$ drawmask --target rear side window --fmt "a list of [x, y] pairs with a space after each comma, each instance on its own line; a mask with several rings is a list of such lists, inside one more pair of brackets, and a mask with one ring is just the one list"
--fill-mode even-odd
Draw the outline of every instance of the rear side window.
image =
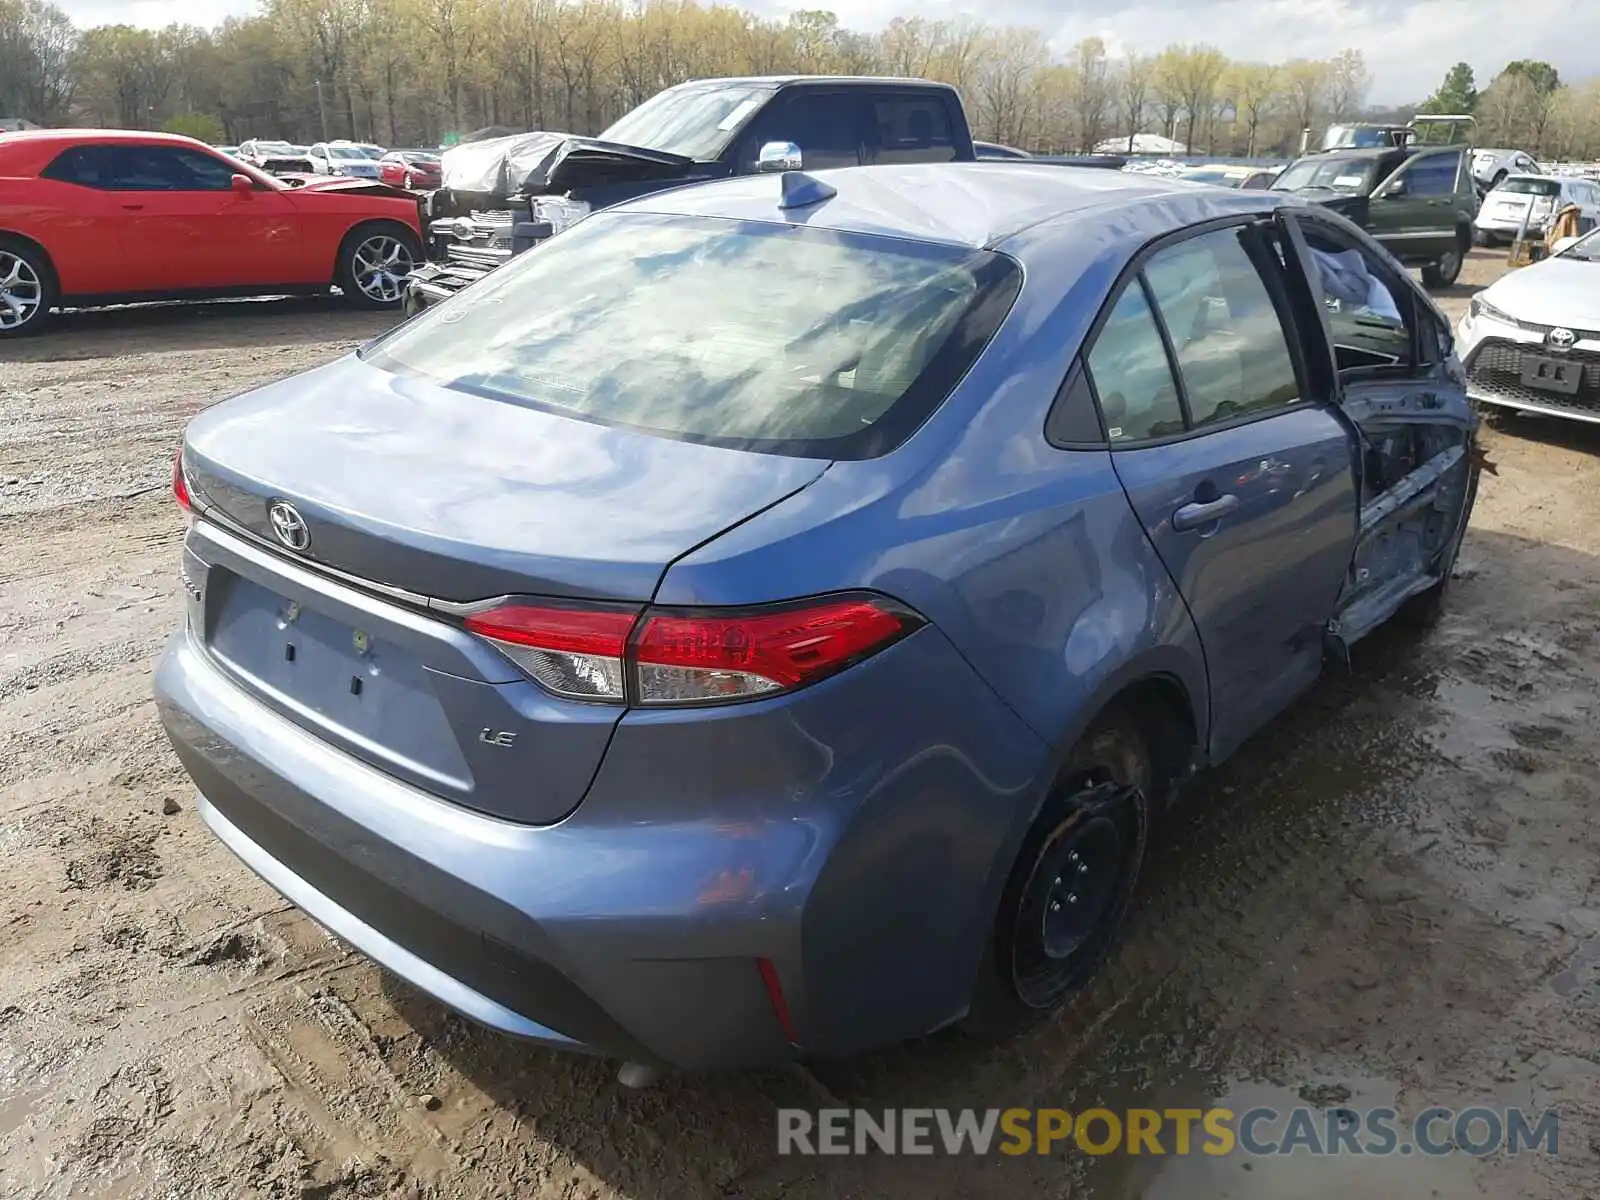
[[854, 460], [883, 454], [908, 437], [943, 401], [991, 338], [1018, 294], [1021, 273], [1014, 260], [993, 252], [774, 223], [604, 212], [582, 221], [369, 349], [368, 360], [387, 369], [417, 374], [448, 386], [609, 425], [621, 425], [677, 439], [807, 457]]
[[955, 151], [948, 110], [937, 97], [896, 97], [874, 100], [870, 105], [874, 121], [875, 139], [873, 162], [887, 164], [907, 162], [945, 162], [955, 160]]
[[1265, 234], [1256, 229], [1233, 227], [1189, 238], [1157, 251], [1122, 293], [1088, 354], [1090, 374], [1112, 444], [1167, 437], [1267, 412], [1299, 401], [1300, 389], [1284, 326], [1248, 245], [1277, 271], [1282, 265]]
[[1180, 434], [1185, 430], [1182, 408], [1160, 332], [1140, 281], [1136, 279], [1126, 287], [1100, 331], [1087, 357], [1089, 373], [1111, 443], [1137, 441]]
[[1166, 325], [1189, 406], [1191, 426], [1205, 426], [1293, 403], [1300, 397], [1297, 378], [1281, 321], [1261, 276], [1245, 249], [1244, 238], [1262, 235], [1234, 227], [1188, 239], [1155, 254], [1144, 269], [1150, 291]]

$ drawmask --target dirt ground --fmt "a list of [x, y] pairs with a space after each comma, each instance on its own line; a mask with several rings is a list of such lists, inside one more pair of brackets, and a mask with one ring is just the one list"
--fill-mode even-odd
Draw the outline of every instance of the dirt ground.
[[[323, 300], [137, 310], [72, 316], [45, 337], [0, 349], [0, 1171], [0, 1195], [22, 1197], [726, 1197], [1445, 1196], [1600, 1196], [1600, 500], [1600, 431], [1520, 420], [1486, 433], [1498, 475], [1486, 476], [1447, 618], [1422, 642], [1383, 632], [1217, 774], [1157, 833], [1125, 941], [1105, 975], [1054, 1021], [999, 1047], [950, 1036], [806, 1072], [668, 1078], [652, 1091], [621, 1091], [605, 1063], [529, 1049], [467, 1026], [345, 949], [273, 894], [203, 830], [149, 700], [149, 669], [180, 613], [176, 565], [181, 523], [167, 492], [170, 456], [188, 416], [225, 396], [338, 355], [386, 324]], [[1360, 1104], [1556, 1107], [1562, 1118], [1559, 1155], [1251, 1162], [1244, 1158], [800, 1159], [776, 1154], [775, 1107], [840, 1101], [870, 1107], [1288, 1104], [1345, 1089]], [[1471, 291], [1503, 270], [1499, 256], [1479, 251], [1447, 304], [1457, 316]]]

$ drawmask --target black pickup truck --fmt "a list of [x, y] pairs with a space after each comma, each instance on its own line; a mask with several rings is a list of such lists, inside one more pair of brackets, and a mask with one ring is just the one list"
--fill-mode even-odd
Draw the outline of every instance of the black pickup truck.
[[971, 132], [957, 92], [947, 85], [914, 79], [800, 76], [699, 80], [668, 88], [626, 115], [594, 139], [555, 133], [529, 133], [462, 145], [445, 153], [441, 185], [424, 203], [430, 261], [411, 274], [405, 295], [406, 312], [415, 312], [459, 290], [518, 253], [592, 211], [656, 190], [763, 170], [802, 168], [809, 170], [860, 164], [970, 161], [976, 159]]

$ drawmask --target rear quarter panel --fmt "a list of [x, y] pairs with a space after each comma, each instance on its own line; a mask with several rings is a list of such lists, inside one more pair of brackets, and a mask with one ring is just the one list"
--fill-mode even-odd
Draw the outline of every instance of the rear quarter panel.
[[[1154, 674], [1174, 680], [1188, 696], [1202, 746], [1208, 718], [1207, 684], [1199, 642], [1188, 612], [1130, 506], [1105, 449], [1060, 450], [1044, 440], [1045, 419], [1082, 338], [1128, 254], [1126, 246], [1105, 246], [1058, 277], [1032, 270], [1008, 322], [950, 399], [904, 446], [880, 459], [834, 463], [815, 484], [679, 560], [667, 570], [656, 598], [666, 604], [743, 604], [855, 587], [871, 588], [901, 599], [925, 615], [973, 669], [973, 691], [946, 690], [931, 677], [911, 686], [936, 690], [951, 714], [978, 714], [995, 701], [1017, 716], [1045, 748], [1024, 786], [1009, 785], [986, 798], [983, 838], [967, 831], [972, 815], [924, 790], [917, 803], [860, 817], [843, 839], [845, 862], [855, 838], [867, 839], [878, 862], [927, 861], [933, 845], [948, 867], [940, 889], [978, 897], [939, 944], [946, 961], [919, 964], [920, 979], [973, 980], [1007, 873], [1063, 758], [1104, 704], [1129, 683]], [[926, 881], [884, 877], [877, 903], [896, 912], [926, 891]], [[904, 763], [863, 762], [856, 786], [873, 790], [877, 773], [892, 779]], [[886, 705], [872, 720], [895, 727], [903, 712]]]
[[746, 604], [854, 587], [875, 588], [910, 603], [942, 629], [996, 691], [1049, 743], [1070, 743], [1093, 714], [1084, 710], [1105, 684], [1137, 664], [1159, 661], [1189, 692], [1202, 739], [1206, 722], [1206, 689], [1198, 642], [1176, 590], [1144, 534], [1104, 449], [1062, 450], [1044, 440], [1044, 423], [1084, 335], [1121, 268], [1144, 239], [1113, 229], [1102, 246], [1080, 245], [1054, 272], [1031, 262], [1017, 304], [995, 339], [943, 406], [901, 447], [880, 459], [835, 463], [810, 487], [671, 564], [656, 596], [664, 604]]
[[64, 295], [101, 293], [130, 290], [115, 224], [106, 210], [110, 198], [90, 189], [37, 177], [30, 165], [10, 167], [0, 156], [0, 233], [11, 232], [40, 244], [49, 256]]

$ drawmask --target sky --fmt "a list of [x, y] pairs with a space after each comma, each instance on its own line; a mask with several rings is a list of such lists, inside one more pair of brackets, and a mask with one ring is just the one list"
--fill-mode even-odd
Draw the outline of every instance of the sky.
[[[1552, 62], [1566, 81], [1600, 76], [1600, 6], [1563, 0], [1324, 0], [1139, 0], [1119, 9], [1094, 0], [987, 0], [981, 5], [932, 0], [745, 0], [746, 7], [778, 15], [794, 8], [829, 8], [848, 29], [877, 30], [895, 17], [919, 15], [931, 20], [979, 13], [987, 23], [1030, 25], [1040, 29], [1062, 50], [1088, 35], [1103, 36], [1113, 53], [1154, 51], [1172, 42], [1205, 42], [1216, 46], [1231, 58], [1278, 61], [1294, 57], [1327, 57], [1347, 47], [1361, 48], [1374, 80], [1369, 100], [1379, 105], [1421, 100], [1435, 89], [1453, 62], [1471, 63], [1482, 86], [1511, 59], [1530, 58]], [[119, 22], [155, 28], [177, 21], [205, 26], [255, 9], [255, 0], [66, 0], [62, 5], [79, 25]]]

